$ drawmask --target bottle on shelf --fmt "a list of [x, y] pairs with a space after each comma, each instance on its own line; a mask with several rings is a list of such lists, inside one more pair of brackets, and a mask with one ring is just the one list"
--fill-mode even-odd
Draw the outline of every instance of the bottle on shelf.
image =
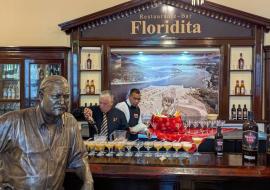
[[241, 80], [240, 90], [240, 94], [243, 95], [245, 95], [245, 89], [244, 80]]
[[215, 145], [216, 155], [218, 156], [222, 156], [223, 154], [223, 136], [221, 128], [221, 126], [218, 126], [217, 129], [217, 133], [215, 135]]
[[89, 80], [86, 81], [85, 92], [86, 94], [90, 94], [90, 87]]
[[95, 94], [95, 87], [94, 80], [91, 80], [90, 89], [90, 94]]
[[237, 113], [237, 120], [242, 120], [242, 109], [240, 104], [238, 104]]
[[5, 79], [5, 77], [6, 65], [4, 63], [2, 66], [2, 74], [1, 78], [4, 79]]
[[266, 150], [267, 164], [269, 167], [270, 163], [270, 123], [266, 125], [266, 133], [267, 137], [266, 144]]
[[92, 68], [92, 61], [90, 57], [90, 53], [89, 52], [88, 57], [86, 63], [86, 68], [87, 70], [91, 70]]
[[243, 161], [256, 163], [257, 159], [258, 151], [258, 126], [254, 120], [253, 113], [254, 112], [249, 111], [248, 114], [248, 120], [246, 120], [243, 124], [243, 130], [242, 145], [242, 149]]
[[244, 54], [240, 53], [240, 58], [238, 60], [238, 69], [243, 70], [244, 68], [244, 62], [243, 55]]
[[235, 105], [234, 103], [231, 109], [231, 119], [233, 120], [237, 120], [237, 115]]
[[239, 80], [236, 80], [235, 91], [235, 95], [240, 95], [240, 89]]
[[243, 120], [247, 120], [247, 116], [248, 112], [246, 105], [247, 104], [244, 104], [243, 111], [242, 115], [243, 113]]

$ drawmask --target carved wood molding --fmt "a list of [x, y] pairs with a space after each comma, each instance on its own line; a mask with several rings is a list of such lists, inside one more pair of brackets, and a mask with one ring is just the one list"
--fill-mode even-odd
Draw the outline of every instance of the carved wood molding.
[[107, 23], [122, 19], [149, 9], [154, 8], [162, 4], [171, 6], [182, 9], [189, 12], [198, 14], [221, 21], [244, 27], [246, 28], [250, 28], [254, 25], [259, 25], [263, 26], [266, 30], [270, 29], [270, 19], [265, 18], [261, 17], [238, 10], [206, 1], [206, 3], [200, 6], [192, 6], [189, 0], [142, 0], [140, 1], [136, 0], [134, 1], [130, 1], [105, 10], [94, 13], [65, 23], [59, 24], [62, 30], [66, 31], [66, 33], [70, 33], [72, 28], [79, 27], [80, 31], [87, 30], [107, 24]]

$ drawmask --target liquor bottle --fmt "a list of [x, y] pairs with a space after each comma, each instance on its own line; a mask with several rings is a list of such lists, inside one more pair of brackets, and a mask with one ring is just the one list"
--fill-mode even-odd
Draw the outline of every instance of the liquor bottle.
[[91, 80], [90, 89], [90, 94], [95, 94], [95, 89], [94, 80]]
[[240, 95], [240, 89], [239, 80], [236, 80], [235, 91], [235, 95]]
[[267, 126], [266, 124], [266, 133], [267, 137], [266, 144], [266, 149], [267, 163], [268, 167], [270, 164], [270, 122]]
[[243, 161], [254, 162], [258, 161], [257, 160], [258, 148], [258, 127], [255, 121], [254, 122], [253, 112], [249, 111], [248, 114], [248, 120], [246, 120], [243, 124], [243, 132], [242, 145], [242, 149]]
[[90, 57], [90, 53], [89, 52], [88, 57], [86, 63], [86, 69], [90, 70], [92, 67], [92, 61]]
[[41, 68], [39, 71], [39, 81], [41, 82], [45, 77], [44, 70]]
[[234, 103], [231, 109], [231, 116], [232, 120], [237, 120], [237, 115], [235, 105]]
[[242, 109], [240, 104], [239, 103], [237, 110], [237, 120], [242, 120]]
[[240, 58], [238, 60], [238, 69], [240, 69], [240, 70], [244, 69], [244, 62], [243, 55], [244, 54], [240, 53]]
[[247, 113], [248, 113], [247, 109], [246, 104], [244, 104], [243, 113], [242, 112], [243, 116], [243, 120], [247, 120]]
[[223, 154], [223, 135], [221, 130], [221, 126], [218, 126], [217, 129], [217, 133], [215, 135], [215, 148], [217, 156], [222, 156]]
[[85, 88], [85, 92], [86, 94], [90, 94], [90, 87], [89, 80], [87, 80]]
[[241, 80], [240, 90], [240, 94], [243, 95], [245, 95], [245, 89], [244, 80]]

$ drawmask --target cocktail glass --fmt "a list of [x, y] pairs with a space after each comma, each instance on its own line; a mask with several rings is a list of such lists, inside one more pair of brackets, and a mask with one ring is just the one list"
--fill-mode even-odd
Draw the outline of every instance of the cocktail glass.
[[182, 146], [185, 151], [183, 154], [183, 157], [188, 158], [190, 158], [190, 154], [188, 152], [192, 147], [192, 143], [188, 142], [182, 142]]
[[144, 146], [147, 150], [147, 153], [143, 156], [147, 157], [151, 157], [152, 156], [152, 152], [151, 154], [150, 150], [153, 146], [153, 142], [151, 141], [146, 141], [144, 142]]
[[112, 148], [113, 150], [115, 143], [113, 141], [109, 141], [106, 143], [106, 147], [107, 147], [109, 151], [106, 155], [108, 157], [112, 157], [113, 155]]
[[105, 152], [104, 151], [106, 142], [102, 141], [98, 141], [96, 144], [96, 147], [98, 151], [99, 149], [99, 154], [98, 152], [97, 156], [100, 157], [104, 156]]
[[172, 146], [175, 150], [175, 154], [174, 152], [173, 157], [175, 157], [176, 158], [180, 156], [178, 151], [182, 148], [182, 143], [180, 142], [174, 142], [173, 141]]
[[163, 146], [163, 142], [159, 141], [154, 141], [153, 146], [154, 144], [154, 148], [156, 148], [157, 152], [155, 154], [156, 159], [157, 158], [161, 156], [160, 151], [159, 153], [160, 150]]
[[134, 154], [131, 152], [131, 148], [135, 146], [136, 142], [134, 141], [127, 141], [126, 143], [126, 147], [128, 151], [125, 155], [126, 157], [130, 157]]
[[163, 146], [166, 150], [165, 157], [170, 158], [171, 156], [170, 152], [169, 154], [169, 149], [172, 148], [172, 142], [164, 141], [163, 144]]
[[140, 150], [144, 145], [145, 144], [141, 141], [137, 141], [135, 146], [137, 149], [137, 154], [136, 152], [135, 157], [141, 157], [143, 155], [140, 151]]
[[127, 142], [123, 141], [116, 141], [115, 144], [115, 146], [118, 151], [119, 152], [115, 155], [118, 157], [124, 156], [124, 152], [122, 151], [125, 147], [125, 143]]
[[192, 137], [192, 139], [194, 143], [196, 146], [196, 151], [193, 155], [197, 156], [202, 155], [198, 152], [198, 148], [199, 146], [202, 142], [203, 138], [201, 137]]

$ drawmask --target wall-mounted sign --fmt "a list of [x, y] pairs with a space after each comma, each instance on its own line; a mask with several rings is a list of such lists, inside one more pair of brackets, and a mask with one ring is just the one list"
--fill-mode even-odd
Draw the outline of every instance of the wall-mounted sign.
[[162, 4], [158, 6], [126, 17], [117, 19], [102, 25], [100, 25], [82, 32], [82, 37], [89, 38], [114, 39], [158, 39], [162, 38], [167, 39], [176, 39], [205, 38], [212, 37], [210, 38], [247, 37], [252, 36], [252, 29], [237, 25], [213, 18], [211, 15], [206, 16], [183, 9], [167, 5]]

